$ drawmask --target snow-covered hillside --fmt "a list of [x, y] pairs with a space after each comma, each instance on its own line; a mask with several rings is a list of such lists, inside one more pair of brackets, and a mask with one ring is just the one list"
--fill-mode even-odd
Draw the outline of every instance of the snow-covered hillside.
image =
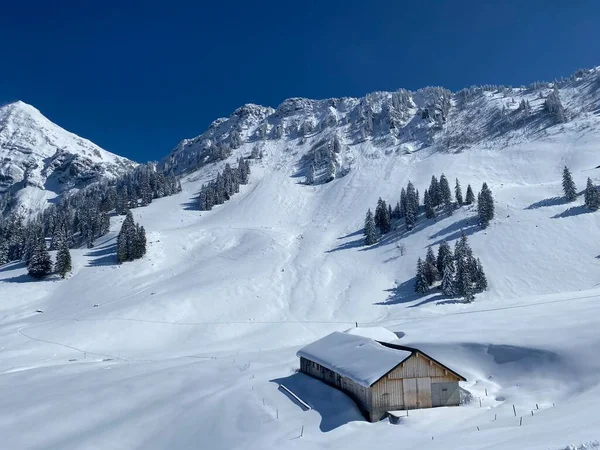
[[134, 168], [135, 163], [106, 151], [91, 142], [65, 130], [50, 121], [35, 108], [21, 101], [0, 107], [0, 195], [12, 195], [14, 204], [28, 214], [43, 210], [49, 200], [64, 192], [74, 188], [79, 188], [104, 177], [114, 177]]
[[[560, 198], [562, 168], [569, 165], [580, 191], [588, 177], [600, 183], [600, 121], [595, 93], [596, 71], [561, 83], [560, 95], [570, 121], [553, 126], [537, 90], [503, 93], [482, 90], [472, 105], [482, 102], [480, 113], [469, 119], [454, 95], [441, 128], [424, 118], [418, 99], [405, 120], [417, 134], [426, 127], [430, 142], [379, 136], [352, 140], [349, 128], [314, 129], [302, 135], [283, 133], [275, 139], [254, 138], [257, 127], [278, 112], [254, 106], [239, 115], [252, 118], [236, 144], [212, 155], [212, 163], [205, 164], [204, 137], [182, 144], [165, 164], [175, 172], [203, 166], [182, 179], [183, 192], [132, 211], [148, 235], [148, 254], [141, 260], [116, 266], [113, 249], [121, 218], [112, 218], [112, 232], [97, 241], [93, 249], [73, 250], [74, 272], [68, 280], [31, 281], [21, 262], [0, 266], [0, 433], [7, 448], [40, 449], [184, 449], [193, 448], [236, 449], [399, 448], [425, 449], [537, 449], [598, 448], [600, 389], [598, 350], [600, 346], [600, 231], [598, 214]], [[398, 424], [367, 423], [345, 395], [295, 372], [297, 348], [332, 331], [356, 327], [386, 327], [398, 333], [403, 344], [419, 347], [469, 379], [462, 386], [474, 399], [462, 407], [413, 411]], [[474, 207], [462, 207], [452, 215], [422, 221], [408, 234], [401, 228], [373, 247], [361, 246], [364, 214], [380, 197], [395, 203], [409, 179], [423, 192], [433, 175], [443, 174], [477, 190], [487, 181], [496, 198], [496, 217], [485, 231], [476, 226]], [[415, 264], [429, 246], [446, 239], [452, 244], [464, 231], [486, 270], [490, 287], [471, 304], [446, 300], [436, 290], [421, 298], [413, 293]], [[204, 213], [194, 209], [194, 199], [202, 184], [212, 179], [225, 163], [254, 154], [250, 183], [226, 203]], [[537, 114], [528, 127], [514, 126], [507, 133], [476, 135], [498, 105], [514, 105], [526, 98]], [[340, 151], [334, 155], [335, 173], [332, 182], [305, 184], [307, 166], [324, 137], [339, 139]], [[277, 388], [283, 382], [313, 407], [305, 412]], [[464, 131], [471, 142], [447, 152], [441, 142]], [[228, 121], [219, 121], [213, 128], [224, 130]]]

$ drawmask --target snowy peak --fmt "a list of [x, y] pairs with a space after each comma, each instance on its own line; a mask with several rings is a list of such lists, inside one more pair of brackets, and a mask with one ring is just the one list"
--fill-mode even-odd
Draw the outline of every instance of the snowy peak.
[[3, 195], [4, 206], [8, 206], [8, 194], [15, 198], [10, 202], [21, 207], [28, 213], [38, 211], [43, 208], [49, 199], [73, 188], [79, 188], [105, 177], [114, 177], [127, 171], [134, 167], [135, 163], [106, 151], [91, 142], [65, 130], [49, 120], [34, 107], [21, 101], [0, 107], [0, 195]]
[[[455, 152], [462, 151], [476, 145], [503, 145], [535, 139], [549, 127], [587, 115], [593, 116], [600, 107], [600, 69], [579, 70], [569, 78], [552, 82], [539, 82], [517, 88], [495, 85], [487, 85], [468, 88], [454, 93], [442, 87], [427, 87], [413, 92], [403, 89], [393, 92], [375, 92], [360, 98], [337, 98], [318, 100], [291, 98], [284, 101], [275, 109], [254, 105], [246, 105], [238, 109], [229, 117], [216, 120], [207, 131], [195, 138], [182, 141], [161, 164], [166, 170], [178, 174], [190, 172], [206, 164], [227, 158], [244, 144], [250, 144], [257, 155], [268, 141], [282, 150], [296, 145], [313, 144], [316, 152], [323, 142], [335, 140], [344, 144], [341, 149], [342, 157], [345, 148], [369, 142], [372, 148], [387, 152], [406, 153], [428, 148], [432, 151]], [[341, 158], [331, 154], [329, 158], [331, 166], [339, 166]]]

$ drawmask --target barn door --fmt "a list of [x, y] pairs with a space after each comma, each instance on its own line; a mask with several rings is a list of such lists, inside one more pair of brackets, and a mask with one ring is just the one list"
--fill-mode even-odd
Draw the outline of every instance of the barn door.
[[406, 378], [402, 380], [403, 384], [403, 388], [404, 404], [405, 409], [417, 409], [417, 380], [414, 378]]
[[428, 377], [425, 377], [416, 379], [417, 385], [418, 407], [421, 408], [428, 408], [432, 407], [431, 379]]

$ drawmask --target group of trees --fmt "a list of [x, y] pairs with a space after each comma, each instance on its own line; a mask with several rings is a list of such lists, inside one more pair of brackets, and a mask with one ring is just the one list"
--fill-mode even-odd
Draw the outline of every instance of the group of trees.
[[[586, 187], [584, 191], [584, 203], [587, 208], [593, 211], [600, 209], [600, 193], [589, 177], [588, 176]], [[575, 200], [577, 197], [577, 189], [572, 177], [572, 175], [568, 167], [566, 165], [563, 170], [562, 185], [565, 199], [570, 202]]]
[[459, 296], [464, 298], [467, 302], [473, 301], [475, 294], [487, 290], [487, 279], [480, 260], [474, 256], [464, 232], [461, 237], [456, 243], [454, 253], [446, 241], [442, 242], [438, 249], [437, 258], [434, 254], [433, 249], [429, 246], [425, 260], [418, 258], [415, 285], [415, 292], [425, 295], [433, 285], [438, 285], [444, 295], [451, 297]]
[[[94, 240], [108, 233], [110, 226], [110, 211], [114, 210], [116, 214], [125, 215], [132, 208], [148, 205], [154, 199], [175, 194], [181, 191], [180, 179], [159, 171], [154, 163], [149, 163], [138, 166], [131, 172], [115, 179], [96, 183], [62, 198], [58, 203], [49, 205], [41, 214], [27, 220], [19, 211], [13, 211], [4, 218], [0, 213], [0, 265], [15, 260], [22, 260], [29, 264], [35, 251], [38, 257], [46, 251], [46, 238], [50, 238], [49, 250], [58, 250], [56, 268], [59, 273], [70, 270], [70, 257], [67, 258], [68, 249], [84, 245], [91, 248]], [[51, 272], [51, 268], [47, 271], [46, 257], [35, 258], [34, 266], [43, 268], [32, 273], [42, 273], [46, 275]]]
[[[416, 225], [420, 213], [419, 196], [419, 191], [414, 187], [413, 183], [409, 181], [406, 187], [401, 189], [400, 198], [393, 209], [385, 200], [379, 198], [374, 215], [369, 208], [365, 218], [363, 233], [365, 237], [365, 245], [375, 244], [380, 236], [387, 234], [392, 228], [393, 219], [404, 219], [406, 230], [411, 230]], [[464, 199], [460, 182], [456, 179], [454, 189], [455, 202], [452, 197], [452, 191], [446, 177], [443, 173], [438, 181], [435, 175], [431, 177], [430, 187], [424, 191], [424, 210], [426, 219], [433, 219], [441, 213], [452, 214], [453, 210], [463, 205], [472, 205], [475, 201], [475, 196], [470, 184], [467, 186], [466, 195]], [[480, 225], [485, 228], [494, 217], [494, 201], [492, 193], [487, 184], [483, 183], [482, 189], [478, 196], [478, 212]]]
[[238, 161], [238, 165], [235, 169], [226, 163], [224, 170], [217, 175], [216, 179], [202, 186], [199, 193], [198, 198], [199, 209], [202, 211], [207, 211], [211, 210], [213, 206], [222, 204], [226, 201], [230, 199], [233, 194], [239, 192], [239, 186], [247, 184], [249, 179], [250, 171], [250, 165], [248, 160], [240, 157]]
[[117, 238], [117, 259], [120, 264], [126, 261], [132, 261], [140, 258], [144, 256], [146, 252], [146, 245], [147, 241], [144, 227], [135, 223], [131, 211], [127, 211], [126, 215]]

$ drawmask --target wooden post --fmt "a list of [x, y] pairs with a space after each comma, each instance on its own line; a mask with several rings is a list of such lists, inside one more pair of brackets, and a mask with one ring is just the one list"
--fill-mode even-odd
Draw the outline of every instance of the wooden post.
[[488, 395], [487, 388], [486, 390], [485, 388], [485, 392], [486, 398]]
[[532, 409], [531, 413], [532, 417], [534, 415], [534, 411]]
[[482, 402], [480, 397], [479, 400], [480, 407], [482, 407]]
[[513, 405], [513, 410], [515, 418], [517, 416], [516, 411], [515, 405]]
[[301, 437], [303, 437], [304, 425], [302, 425], [301, 432], [300, 438]]
[[495, 416], [494, 420], [496, 421], [497, 419], [497, 415], [495, 412]]
[[536, 402], [536, 409], [539, 410], [539, 406]]
[[520, 419], [520, 425], [518, 426], [522, 426], [523, 418], [522, 416]]
[[477, 425], [477, 430], [480, 431], [480, 429]]
[[279, 417], [278, 413], [278, 409], [276, 409], [276, 416], [277, 420]]
[[358, 324], [359, 323], [355, 322], [355, 327], [358, 328]]

